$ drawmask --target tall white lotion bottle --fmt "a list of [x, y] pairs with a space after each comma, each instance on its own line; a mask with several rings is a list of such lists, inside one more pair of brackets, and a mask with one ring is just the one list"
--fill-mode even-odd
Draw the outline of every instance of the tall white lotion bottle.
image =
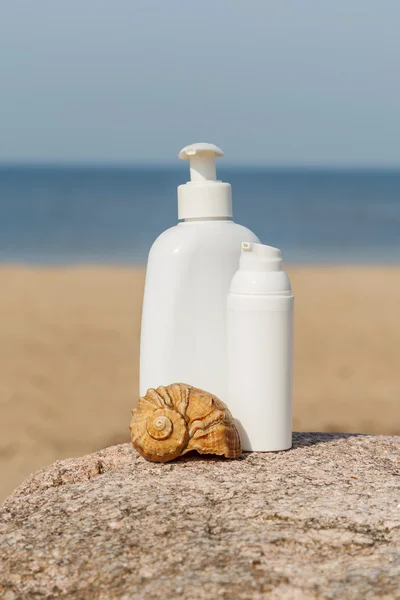
[[288, 449], [292, 444], [292, 385], [293, 345], [293, 308], [294, 300], [289, 279], [282, 267], [282, 256], [279, 249], [257, 243], [243, 242], [239, 268], [232, 280], [227, 303], [227, 375], [228, 389], [226, 401], [235, 419], [244, 451], [276, 451]]
[[179, 153], [179, 158], [189, 160], [191, 181], [178, 187], [178, 224], [161, 234], [154, 243], [150, 251], [147, 267], [142, 316], [140, 358], [140, 395], [144, 395], [148, 389], [176, 382], [187, 383], [206, 390], [225, 400], [227, 395], [226, 314], [226, 303], [229, 286], [238, 265], [242, 241], [259, 242], [258, 238], [249, 229], [232, 222], [231, 184], [216, 180], [215, 158], [224, 154], [217, 146], [206, 143], [197, 143], [186, 147]]

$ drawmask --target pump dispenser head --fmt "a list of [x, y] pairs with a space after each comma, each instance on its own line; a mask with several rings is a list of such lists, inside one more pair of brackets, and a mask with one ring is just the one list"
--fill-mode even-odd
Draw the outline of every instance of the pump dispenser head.
[[207, 143], [197, 143], [184, 147], [179, 154], [179, 159], [190, 161], [190, 181], [178, 187], [178, 219], [203, 219], [226, 218], [232, 217], [232, 209], [231, 188], [230, 184], [218, 181], [216, 177], [216, 158], [225, 156], [223, 151], [215, 145]]
[[240, 261], [240, 269], [251, 271], [280, 271], [282, 268], [282, 252], [277, 248], [257, 243], [242, 242], [242, 251]]
[[187, 146], [180, 151], [179, 156], [180, 159], [184, 160], [188, 159], [190, 162], [190, 177], [192, 182], [199, 181], [216, 181], [216, 157], [223, 157], [224, 155], [223, 151], [215, 145], [207, 143], [199, 143]]
[[231, 293], [240, 294], [271, 295], [291, 295], [291, 287], [289, 279], [282, 267], [282, 252], [277, 248], [253, 242], [242, 242], [239, 268], [232, 280], [230, 289]]

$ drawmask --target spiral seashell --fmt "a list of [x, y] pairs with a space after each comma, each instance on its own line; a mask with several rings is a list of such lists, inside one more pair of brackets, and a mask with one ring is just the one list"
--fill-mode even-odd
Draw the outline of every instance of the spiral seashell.
[[135, 449], [148, 460], [159, 462], [164, 462], [172, 460], [192, 450], [196, 450], [200, 453], [222, 455], [228, 458], [238, 458], [242, 452], [239, 434], [236, 429], [232, 415], [226, 405], [216, 397], [209, 393], [186, 384], [177, 383], [148, 390], [145, 396], [140, 398], [137, 407], [132, 410], [132, 420], [130, 426], [132, 443]]

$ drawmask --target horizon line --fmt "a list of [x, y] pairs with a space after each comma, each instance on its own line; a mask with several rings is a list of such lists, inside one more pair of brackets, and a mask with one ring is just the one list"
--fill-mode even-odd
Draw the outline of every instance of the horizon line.
[[[0, 160], [0, 169], [9, 168], [27, 168], [94, 169], [149, 169], [182, 170], [186, 166], [180, 161], [169, 162], [135, 161], [99, 161], [81, 160], [77, 161], [69, 160], [61, 161], [57, 160], [53, 161], [39, 160], [35, 161], [25, 160]], [[283, 162], [269, 162], [265, 163], [257, 162], [230, 162], [218, 162], [218, 170], [235, 169], [296, 170], [356, 170], [365, 171], [369, 170], [390, 171], [400, 171], [400, 163], [358, 162], [347, 163], [333, 162], [323, 162], [319, 163], [305, 162], [304, 163], [298, 162], [289, 163]]]

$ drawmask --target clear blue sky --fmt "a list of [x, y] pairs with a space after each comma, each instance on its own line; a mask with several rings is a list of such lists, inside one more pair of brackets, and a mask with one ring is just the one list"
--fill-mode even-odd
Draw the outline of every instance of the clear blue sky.
[[227, 162], [298, 164], [400, 164], [400, 0], [3, 0], [0, 4], [0, 161], [115, 162], [173, 162], [182, 146], [195, 141], [212, 141], [224, 148]]

